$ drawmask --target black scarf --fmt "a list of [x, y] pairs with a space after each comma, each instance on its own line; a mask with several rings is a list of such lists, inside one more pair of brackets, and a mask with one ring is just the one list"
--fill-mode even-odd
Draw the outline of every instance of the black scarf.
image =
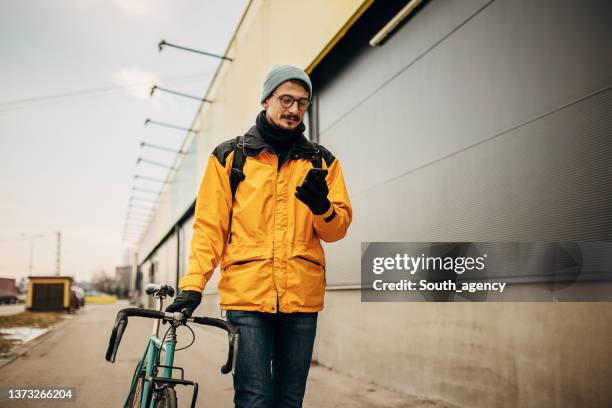
[[270, 145], [274, 150], [278, 157], [279, 163], [279, 168], [285, 160], [287, 153], [294, 143], [304, 131], [306, 126], [302, 123], [294, 130], [289, 130], [283, 129], [269, 122], [266, 115], [266, 111], [262, 110], [258, 115], [256, 119], [256, 126], [266, 143]]

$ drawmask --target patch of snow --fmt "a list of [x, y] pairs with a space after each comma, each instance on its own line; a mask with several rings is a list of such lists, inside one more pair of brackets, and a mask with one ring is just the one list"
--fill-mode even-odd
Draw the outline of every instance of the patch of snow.
[[46, 328], [20, 327], [15, 328], [0, 329], [0, 333], [2, 333], [6, 339], [13, 340], [17, 340], [25, 343], [34, 339], [50, 330]]

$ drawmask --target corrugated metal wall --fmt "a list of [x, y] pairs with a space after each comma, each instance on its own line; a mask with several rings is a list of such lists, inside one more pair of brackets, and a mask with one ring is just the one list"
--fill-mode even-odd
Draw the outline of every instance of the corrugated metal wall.
[[[612, 222], [612, 46], [611, 1], [431, 0], [379, 49], [365, 45], [335, 73], [331, 73], [319, 95], [320, 139], [342, 162], [355, 213], [348, 239], [326, 246], [327, 279], [329, 287], [344, 288], [359, 284], [360, 241], [517, 241], [540, 240], [611, 240]], [[610, 407], [610, 307], [608, 303], [362, 303], [359, 290], [333, 290], [326, 293], [326, 308], [319, 316], [315, 358], [321, 364], [410, 394], [441, 400], [461, 407]], [[598, 282], [595, 290], [610, 290], [610, 284]]]
[[609, 164], [612, 157], [612, 2], [603, 1], [503, 0], [435, 1], [430, 2], [380, 48], [363, 47], [355, 59], [333, 77], [319, 93], [320, 142], [331, 150], [342, 162], [354, 209], [354, 221], [347, 239], [327, 247], [329, 286], [359, 284], [359, 241], [450, 241], [609, 240], [612, 236], [612, 168]]

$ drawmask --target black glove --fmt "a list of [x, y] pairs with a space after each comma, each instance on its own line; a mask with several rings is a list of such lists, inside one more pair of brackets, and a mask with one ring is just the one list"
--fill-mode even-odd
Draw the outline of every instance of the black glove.
[[306, 177], [306, 178], [302, 185], [297, 187], [295, 194], [297, 198], [309, 207], [313, 214], [318, 215], [324, 214], [329, 208], [331, 204], [327, 197], [329, 190], [324, 175], [320, 177]]
[[195, 309], [196, 309], [201, 302], [202, 296], [200, 292], [188, 290], [183, 290], [180, 295], [176, 297], [173, 303], [168, 306], [165, 310], [167, 312], [182, 312], [186, 317], [190, 317]]

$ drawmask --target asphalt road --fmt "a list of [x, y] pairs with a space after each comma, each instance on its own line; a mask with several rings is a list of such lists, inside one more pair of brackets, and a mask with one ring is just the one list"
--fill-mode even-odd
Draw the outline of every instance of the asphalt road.
[[[116, 305], [89, 305], [74, 318], [65, 321], [50, 332], [25, 347], [26, 353], [0, 369], [0, 388], [74, 387], [77, 402], [65, 403], [25, 402], [0, 404], [7, 407], [121, 407], [127, 393], [135, 364], [142, 354], [151, 329], [151, 321], [147, 319], [131, 318], [114, 364], [106, 362], [104, 358], [108, 340], [117, 310], [128, 305], [121, 303]], [[192, 348], [176, 353], [175, 364], [185, 368], [185, 377], [197, 381], [200, 387], [197, 407], [232, 407], [233, 392], [231, 375], [221, 375], [220, 368], [226, 358], [227, 338], [224, 332], [213, 328], [194, 326], [196, 341]], [[304, 408], [348, 407], [388, 407], [398, 408], [439, 406], [401, 394], [378, 388], [368, 383], [345, 376], [319, 366], [313, 366], [310, 373]], [[187, 387], [177, 386], [179, 406], [189, 406], [190, 391]], [[187, 344], [192, 336], [183, 327], [179, 333], [179, 346]]]

